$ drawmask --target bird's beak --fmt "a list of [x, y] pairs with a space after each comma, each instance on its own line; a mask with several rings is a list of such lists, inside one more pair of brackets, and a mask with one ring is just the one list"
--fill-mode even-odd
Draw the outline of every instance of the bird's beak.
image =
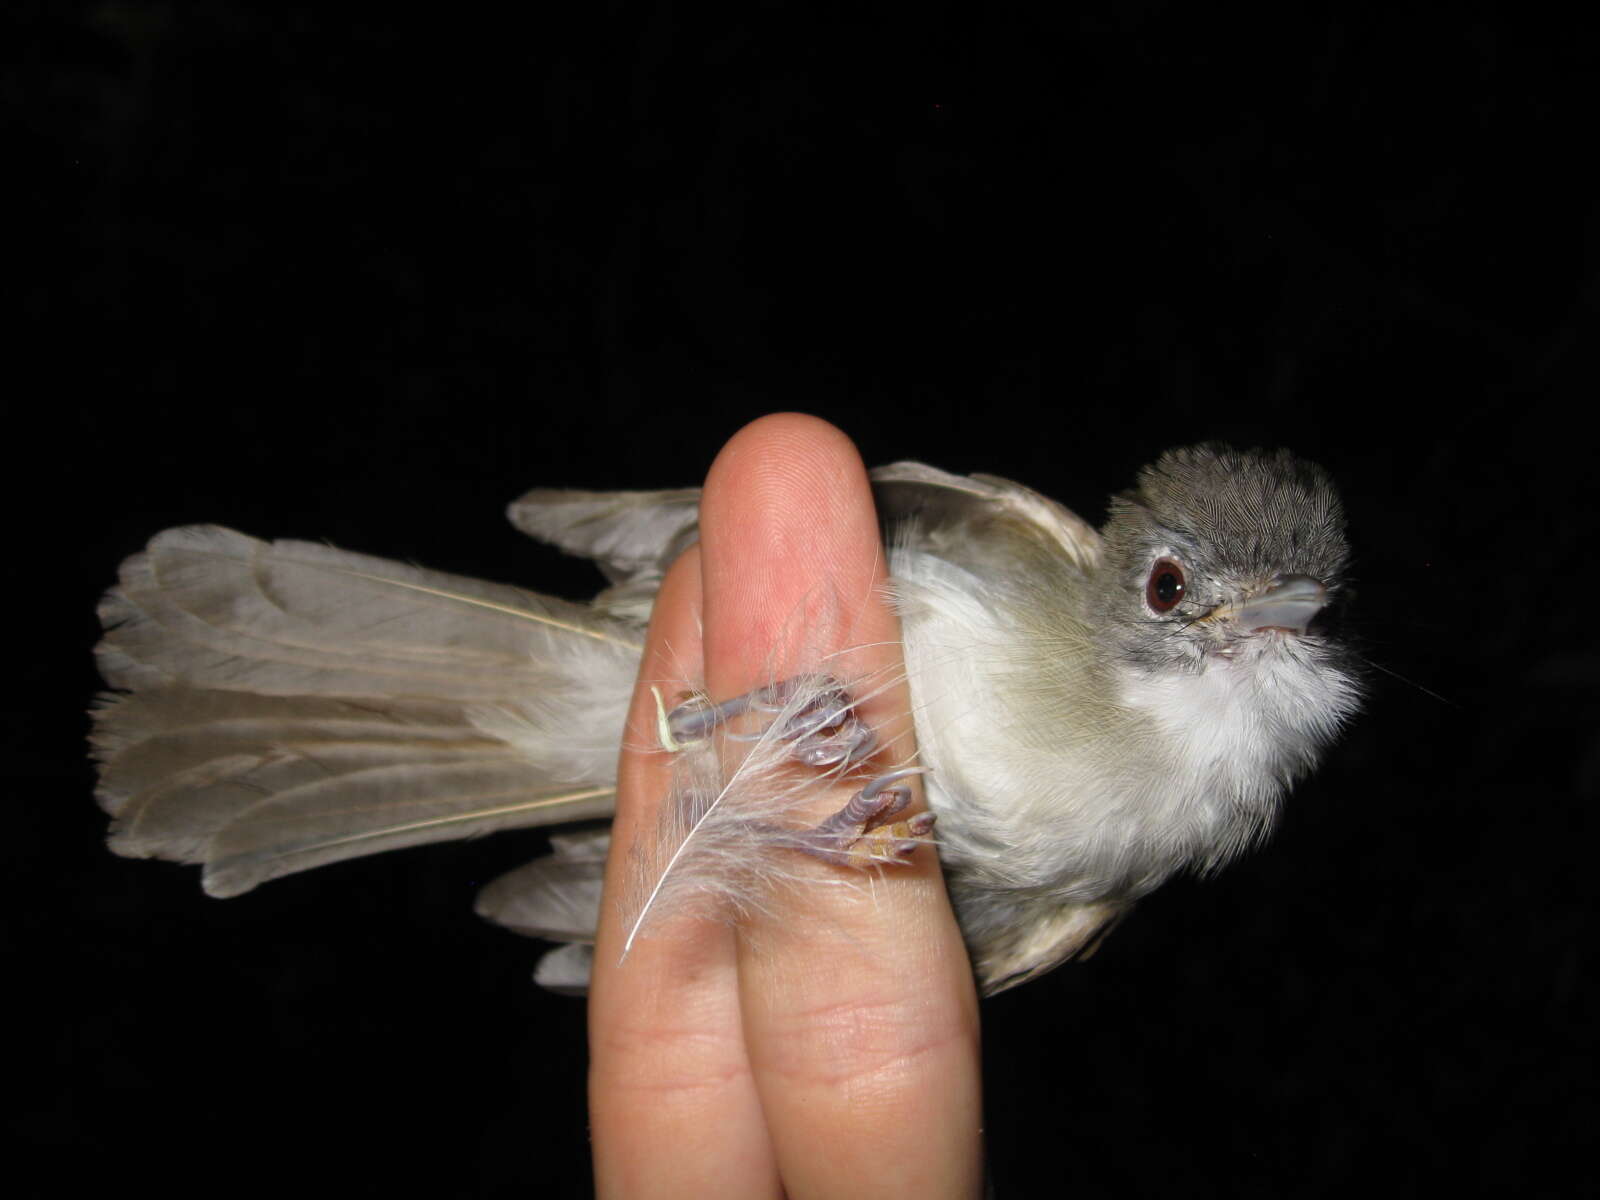
[[1321, 582], [1310, 576], [1291, 574], [1280, 576], [1265, 590], [1236, 605], [1225, 606], [1226, 610], [1211, 615], [1231, 617], [1243, 631], [1250, 633], [1273, 629], [1304, 635], [1310, 622], [1327, 603], [1327, 590]]

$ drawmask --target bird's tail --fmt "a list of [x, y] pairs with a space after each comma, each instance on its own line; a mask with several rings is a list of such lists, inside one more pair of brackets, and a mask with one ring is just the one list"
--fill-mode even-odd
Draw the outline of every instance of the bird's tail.
[[114, 820], [109, 844], [120, 854], [202, 864], [204, 888], [214, 896], [235, 896], [270, 878], [377, 851], [513, 828], [605, 817], [612, 811], [616, 758], [644, 634], [633, 610], [579, 604], [302, 542], [266, 543], [217, 526], [166, 530], [126, 563], [100, 610], [106, 633], [96, 653], [110, 691], [95, 706], [92, 744], [102, 770], [98, 798]]

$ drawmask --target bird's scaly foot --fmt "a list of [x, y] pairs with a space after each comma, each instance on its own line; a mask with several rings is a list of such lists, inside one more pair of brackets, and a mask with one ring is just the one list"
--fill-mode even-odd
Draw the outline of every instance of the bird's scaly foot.
[[[801, 676], [762, 687], [717, 704], [702, 694], [691, 694], [668, 712], [656, 690], [658, 738], [664, 750], [678, 751], [706, 740], [717, 728], [748, 714], [767, 714], [782, 722], [775, 735], [791, 744], [791, 757], [806, 766], [846, 769], [870, 756], [876, 748], [876, 735], [855, 712], [855, 701], [844, 687], [830, 677]], [[768, 735], [770, 724], [754, 733], [727, 733], [733, 740], [752, 741]], [[795, 697], [802, 692], [810, 694], [803, 704], [795, 705]]]
[[799, 835], [797, 847], [827, 862], [861, 868], [873, 863], [904, 864], [932, 830], [936, 819], [932, 812], [922, 812], [902, 820], [892, 820], [910, 804], [912, 791], [897, 781], [923, 772], [923, 768], [909, 768], [890, 772], [872, 779], [841, 808]]
[[[748, 714], [771, 715], [773, 722], [752, 733], [726, 733], [733, 740], [752, 741], [769, 735], [777, 722], [776, 736], [790, 745], [789, 756], [802, 765], [845, 772], [869, 758], [877, 747], [877, 736], [856, 713], [855, 700], [842, 684], [828, 676], [800, 676], [759, 688], [716, 705], [702, 694], [691, 694], [668, 712], [657, 691], [658, 736], [663, 748], [674, 752], [705, 741], [716, 729]], [[912, 792], [898, 781], [923, 772], [922, 767], [892, 771], [871, 779], [840, 809], [809, 828], [787, 833], [783, 840], [798, 849], [836, 865], [863, 867], [871, 863], [904, 864], [935, 826], [935, 814], [923, 812], [902, 820], [893, 819], [909, 805]], [[797, 705], [794, 699], [803, 692], [808, 697]]]

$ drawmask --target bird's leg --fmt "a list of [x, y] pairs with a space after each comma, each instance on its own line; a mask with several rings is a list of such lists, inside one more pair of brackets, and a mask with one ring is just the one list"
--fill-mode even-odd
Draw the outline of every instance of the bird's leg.
[[[855, 711], [855, 700], [843, 686], [827, 676], [800, 676], [759, 688], [717, 704], [702, 694], [692, 694], [668, 712], [655, 688], [658, 719], [658, 739], [665, 750], [677, 751], [706, 740], [716, 729], [748, 714], [771, 714], [779, 724], [775, 736], [791, 744], [791, 756], [802, 765], [846, 769], [869, 756], [876, 749], [876, 736]], [[772, 731], [771, 723], [752, 733], [726, 733], [732, 740], [755, 741]], [[795, 704], [795, 697], [802, 692], [809, 693], [803, 703]]]
[[[663, 748], [675, 751], [705, 740], [718, 728], [748, 714], [771, 714], [775, 720], [753, 733], [725, 733], [730, 739], [750, 741], [773, 734], [790, 745], [790, 756], [801, 765], [845, 772], [868, 759], [877, 748], [876, 733], [857, 715], [855, 699], [843, 685], [828, 676], [800, 676], [759, 688], [715, 705], [704, 694], [692, 695], [668, 712], [656, 692], [659, 737]], [[810, 828], [791, 832], [783, 839], [796, 848], [834, 864], [859, 867], [874, 863], [905, 863], [934, 827], [935, 814], [923, 812], [902, 820], [893, 819], [910, 804], [912, 792], [898, 781], [922, 772], [923, 768], [908, 768], [885, 773], [868, 781], [845, 805]]]

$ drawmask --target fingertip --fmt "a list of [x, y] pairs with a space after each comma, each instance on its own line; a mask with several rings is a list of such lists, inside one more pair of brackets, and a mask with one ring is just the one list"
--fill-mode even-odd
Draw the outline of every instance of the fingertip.
[[710, 470], [701, 501], [701, 527], [708, 612], [715, 610], [719, 619], [708, 622], [708, 662], [735, 661], [760, 672], [775, 666], [766, 655], [804, 624], [815, 630], [821, 610], [842, 600], [846, 608], [855, 608], [884, 581], [884, 564], [876, 512], [866, 470], [852, 440], [830, 423], [802, 413], [781, 413], [760, 418], [741, 429], [722, 450]]
[[[865, 467], [853, 442], [840, 429], [821, 419], [797, 412], [768, 415], [748, 424], [730, 439], [711, 466], [702, 497], [702, 529], [707, 535], [739, 532], [750, 550], [768, 552], [781, 542], [785, 553], [804, 553], [807, 558], [836, 555], [839, 549], [864, 536], [876, 541], [877, 529]], [[860, 518], [864, 506], [869, 518]]]
[[799, 475], [860, 465], [860, 457], [852, 440], [840, 428], [821, 418], [800, 412], [771, 413], [749, 422], [730, 438], [718, 455], [707, 478], [707, 489], [726, 487], [735, 481], [747, 484], [769, 478], [783, 478], [791, 471]]

